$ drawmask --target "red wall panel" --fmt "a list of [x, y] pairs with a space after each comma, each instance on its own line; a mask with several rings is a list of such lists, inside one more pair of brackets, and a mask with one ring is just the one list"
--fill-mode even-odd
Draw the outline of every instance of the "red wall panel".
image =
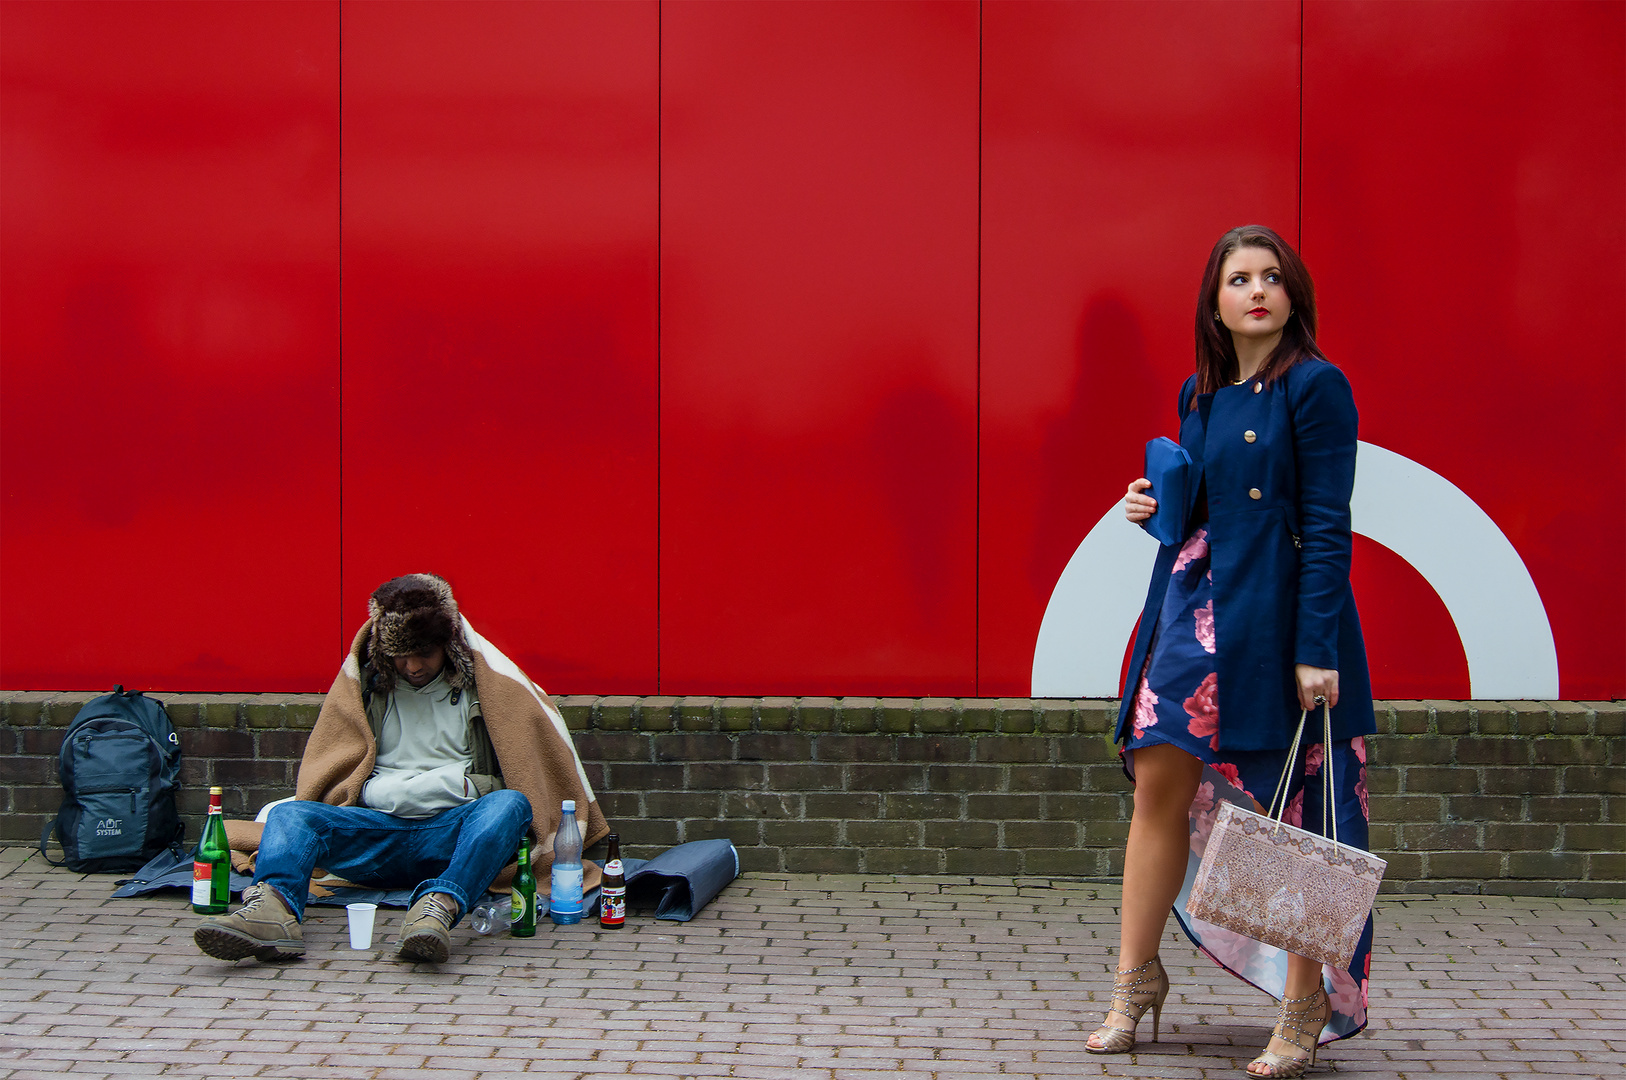
[[[1622, 314], [1626, 280], [1626, 5], [1595, 4], [1382, 3], [1307, 4], [1305, 30], [1304, 254], [1319, 277], [1326, 349], [1351, 372], [1362, 414], [1362, 437], [1419, 461], [1467, 492], [1513, 542], [1541, 593], [1557, 644], [1561, 694], [1567, 698], [1609, 698], [1626, 693], [1626, 579], [1618, 570], [1626, 515], [1626, 440], [1619, 417], [1626, 386]], [[1384, 577], [1382, 568], [1358, 560], [1355, 575], [1379, 693], [1403, 698], [1467, 694], [1457, 642], [1411, 612], [1425, 586]]]
[[0, 147], [5, 201], [0, 223], [0, 598], [0, 687], [30, 689], [108, 688], [115, 681], [164, 690], [304, 690], [327, 684], [334, 666], [338, 511], [338, 9], [336, 4], [7, 3], [0, 10]]
[[975, 688], [975, 488], [978, 6], [964, 3], [668, 4], [662, 13], [662, 690], [671, 693], [972, 693]]
[[[1614, 569], [1626, 516], [1626, 439], [1615, 415], [1626, 394], [1626, 6], [1619, 3], [684, 3], [7, 3], [0, 22], [0, 687], [305, 690], [325, 688], [372, 587], [389, 575], [427, 568], [449, 575], [473, 621], [551, 689], [597, 693], [1027, 694], [1040, 619], [1066, 560], [1139, 469], [1143, 440], [1173, 430], [1172, 395], [1191, 366], [1191, 304], [1206, 250], [1223, 229], [1252, 219], [1298, 240], [1319, 284], [1325, 346], [1354, 382], [1366, 439], [1430, 468], [1469, 494], [1513, 542], [1546, 603], [1566, 698], [1626, 694], [1626, 580]], [[1410, 563], [1362, 536], [1353, 570], [1380, 697], [1469, 696], [1467, 660], [1445, 605]]]
[[656, 672], [656, 259], [658, 9], [653, 3], [359, 3], [344, 8], [344, 456], [343, 623], [350, 632], [365, 618], [365, 597], [380, 581], [401, 573], [429, 570], [448, 576], [474, 625], [551, 691], [654, 691]]
[[1052, 590], [1074, 549], [1141, 471], [1144, 441], [1176, 432], [1175, 394], [1193, 365], [1192, 310], [1208, 251], [1225, 229], [1253, 221], [1273, 226], [1292, 242], [1297, 230], [1299, 3], [1270, 0], [1258, 3], [1102, 4], [1002, 3], [985, 6], [982, 181], [982, 344], [980, 692], [985, 695], [1027, 695], [1037, 633]]

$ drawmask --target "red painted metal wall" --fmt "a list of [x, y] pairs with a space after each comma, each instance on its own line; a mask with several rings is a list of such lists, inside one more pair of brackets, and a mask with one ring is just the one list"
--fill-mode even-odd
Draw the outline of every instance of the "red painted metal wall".
[[970, 694], [975, 692], [975, 592], [978, 8], [968, 3], [672, 4], [663, 14], [661, 570], [662, 690], [674, 693]]
[[1041, 2], [986, 5], [984, 19], [982, 322], [982, 490], [980, 524], [981, 693], [1027, 695], [1036, 634], [1054, 585], [1078, 544], [1141, 470], [1146, 439], [1175, 432], [1175, 394], [1192, 367], [1191, 311], [1207, 251], [1225, 228], [1248, 221], [1273, 222], [1291, 242], [1297, 235], [1299, 5], [1295, 2], [1074, 5]]
[[221, 690], [325, 687], [335, 671], [339, 557], [339, 308], [340, 42], [338, 5], [6, 2], [0, 9], [0, 672], [0, 686], [32, 689], [130, 685]]
[[[683, 3], [2, 3], [0, 11], [0, 687], [322, 690], [379, 579], [422, 568], [448, 574], [474, 623], [552, 690], [608, 693], [1027, 694], [1040, 620], [1067, 559], [1137, 471], [1143, 440], [1173, 430], [1172, 395], [1190, 364], [1191, 299], [1208, 246], [1227, 226], [1259, 219], [1298, 241], [1320, 287], [1324, 345], [1355, 383], [1364, 439], [1424, 464], [1466, 492], [1513, 542], [1546, 604], [1566, 698], [1626, 694], [1626, 578], [1617, 567], [1626, 514], [1626, 437], [1612, 420], [1626, 394], [1626, 5], [1618, 3]], [[1362, 536], [1354, 571], [1380, 696], [1468, 697], [1467, 663], [1445, 606], [1410, 564]]]
[[656, 295], [659, 10], [654, 3], [348, 3], [344, 8], [343, 279], [344, 283], [342, 603], [336, 612], [349, 633], [365, 619], [367, 594], [398, 573], [431, 570], [448, 576], [470, 621], [535, 677], [551, 687], [588, 686], [610, 693], [652, 688], [656, 679]]
[[[1306, 5], [1303, 254], [1317, 272], [1328, 353], [1347, 364], [1360, 394], [1363, 438], [1406, 455], [1451, 479], [1494, 519], [1521, 555], [1544, 601], [1558, 651], [1561, 691], [1569, 698], [1617, 698], [1626, 693], [1626, 576], [1619, 567], [1626, 526], [1626, 432], [1619, 420], [1626, 389], [1623, 315], [1626, 311], [1626, 8], [1616, 3], [1481, 4], [1427, 3]], [[1431, 590], [1404, 564], [1373, 544], [1358, 551], [1354, 574], [1379, 692], [1408, 697], [1469, 697], [1462, 651]], [[1394, 48], [1397, 41], [1428, 42], [1424, 54]]]

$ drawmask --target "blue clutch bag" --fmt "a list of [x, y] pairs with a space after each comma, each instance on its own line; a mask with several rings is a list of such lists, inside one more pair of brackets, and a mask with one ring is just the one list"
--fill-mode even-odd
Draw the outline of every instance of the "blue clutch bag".
[[1189, 476], [1192, 464], [1190, 456], [1178, 443], [1165, 436], [1147, 441], [1145, 453], [1145, 477], [1152, 482], [1148, 494], [1157, 501], [1158, 507], [1152, 517], [1141, 523], [1141, 527], [1163, 544], [1179, 544], [1184, 540]]

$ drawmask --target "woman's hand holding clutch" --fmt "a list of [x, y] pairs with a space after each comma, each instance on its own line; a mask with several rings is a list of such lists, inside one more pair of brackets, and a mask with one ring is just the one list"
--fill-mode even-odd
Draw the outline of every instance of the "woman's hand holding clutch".
[[1151, 481], [1143, 477], [1129, 483], [1124, 503], [1126, 517], [1131, 523], [1138, 524], [1151, 518], [1157, 507], [1157, 501], [1144, 493], [1151, 485]]

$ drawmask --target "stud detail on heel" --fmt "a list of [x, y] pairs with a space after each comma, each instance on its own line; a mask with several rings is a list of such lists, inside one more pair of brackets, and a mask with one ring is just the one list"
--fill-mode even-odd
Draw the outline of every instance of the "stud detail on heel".
[[[1085, 1049], [1091, 1054], [1111, 1054], [1128, 1052], [1136, 1045], [1136, 1026], [1149, 1007], [1153, 1012], [1153, 1042], [1158, 1038], [1161, 1010], [1169, 991], [1169, 981], [1158, 957], [1154, 958], [1135, 968], [1117, 971], [1113, 991], [1112, 1004], [1103, 1023], [1086, 1043]], [[1114, 1015], [1128, 1022], [1128, 1028], [1111, 1022]]]
[[1264, 1051], [1255, 1058], [1246, 1071], [1250, 1077], [1279, 1078], [1294, 1078], [1302, 1076], [1315, 1062], [1319, 1035], [1331, 1017], [1330, 1003], [1323, 988], [1318, 987], [1313, 994], [1300, 998], [1284, 998], [1273, 1036], [1297, 1047], [1303, 1054], [1283, 1055]]

